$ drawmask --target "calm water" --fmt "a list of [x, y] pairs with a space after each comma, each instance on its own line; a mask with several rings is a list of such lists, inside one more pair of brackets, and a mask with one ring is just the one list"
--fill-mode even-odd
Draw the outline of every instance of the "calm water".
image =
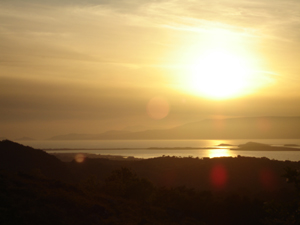
[[[137, 158], [149, 158], [158, 157], [163, 155], [187, 157], [190, 156], [202, 158], [203, 157], [210, 157], [231, 156], [235, 157], [238, 155], [256, 157], [266, 157], [272, 159], [283, 160], [300, 161], [300, 151], [244, 151], [230, 150], [231, 147], [222, 147], [216, 146], [222, 143], [233, 145], [237, 145], [246, 143], [250, 141], [267, 144], [274, 146], [282, 146], [285, 144], [295, 144], [300, 145], [300, 139], [261, 139], [257, 140], [249, 139], [236, 139], [232, 140], [116, 140], [103, 140], [81, 141], [19, 141], [19, 143], [40, 149], [47, 149], [46, 151], [50, 153], [86, 153], [106, 155], [110, 155], [133, 156]], [[147, 149], [152, 147], [161, 148], [181, 148], [179, 149]], [[202, 148], [200, 149], [188, 149], [190, 148]], [[66, 149], [64, 150], [56, 150], [58, 149]]]

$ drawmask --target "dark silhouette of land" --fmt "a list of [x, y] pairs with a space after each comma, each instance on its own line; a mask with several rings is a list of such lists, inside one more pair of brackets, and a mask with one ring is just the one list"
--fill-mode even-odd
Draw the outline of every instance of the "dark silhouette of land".
[[276, 206], [284, 218], [292, 217], [299, 222], [295, 216], [298, 208], [294, 211], [298, 194], [295, 188], [286, 182], [286, 178], [282, 176], [286, 171], [290, 182], [294, 182], [295, 171], [300, 168], [300, 162], [270, 160], [265, 158], [241, 157], [205, 158], [201, 159], [192, 157], [182, 158], [166, 156], [151, 159], [125, 160], [98, 158], [85, 158], [81, 160], [75, 159], [70, 162], [63, 162], [41, 150], [37, 150], [6, 140], [0, 142], [0, 220], [6, 224], [197, 224], [208, 225], [227, 224], [234, 225], [273, 224], [279, 214], [275, 215], [268, 212]]
[[69, 180], [71, 175], [68, 170], [66, 165], [55, 157], [46, 153], [46, 152], [40, 150], [34, 149], [30, 147], [21, 145], [17, 143], [6, 140], [0, 142], [0, 169], [8, 171], [12, 171], [15, 172], [20, 171], [26, 173], [32, 173], [41, 174], [46, 177], [58, 179]]
[[297, 145], [288, 145], [289, 147], [272, 146], [267, 144], [258, 143], [254, 142], [247, 142], [249, 143], [238, 145], [238, 147], [236, 148], [231, 148], [231, 150], [239, 150], [262, 151], [300, 151], [300, 149], [298, 148], [291, 148], [293, 147], [297, 147]]
[[223, 147], [221, 146], [232, 146], [234, 145], [222, 143], [217, 146]]
[[300, 117], [249, 117], [245, 118], [217, 119], [209, 119], [198, 122], [190, 123], [170, 129], [160, 130], [149, 130], [137, 132], [121, 131], [110, 131], [100, 134], [71, 134], [55, 136], [50, 139], [53, 140], [102, 140], [109, 139], [107, 140], [126, 139], [201, 139], [298, 139], [300, 131]]
[[299, 145], [295, 144], [286, 144], [283, 146], [290, 147], [299, 147]]

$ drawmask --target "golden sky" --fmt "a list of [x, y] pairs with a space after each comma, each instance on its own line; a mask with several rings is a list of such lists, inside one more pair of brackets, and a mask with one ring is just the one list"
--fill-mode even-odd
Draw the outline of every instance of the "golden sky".
[[98, 133], [113, 129], [139, 131], [137, 130], [168, 128], [186, 123], [214, 117], [269, 116], [300, 116], [300, 25], [300, 0], [241, 0], [190, 0], [184, 1], [170, 0], [162, 1], [80, 0], [0, 0], [0, 137], [14, 138], [25, 136], [36, 138], [47, 138], [53, 135], [69, 133]]

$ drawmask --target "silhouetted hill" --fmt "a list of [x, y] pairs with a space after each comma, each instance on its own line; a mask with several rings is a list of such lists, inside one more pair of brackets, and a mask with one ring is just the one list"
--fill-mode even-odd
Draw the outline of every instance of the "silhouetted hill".
[[107, 132], [102, 134], [86, 135], [62, 135], [51, 138], [53, 140], [74, 140], [79, 139], [83, 140], [102, 139], [295, 139], [300, 138], [300, 117], [251, 117], [245, 118], [216, 119], [209, 119], [198, 122], [190, 123], [170, 129], [160, 130], [150, 130], [138, 132], [129, 132], [121, 131]]
[[[300, 167], [300, 162], [279, 161], [262, 158], [240, 157], [206, 158], [202, 159], [194, 158], [161, 157], [136, 161], [123, 161], [104, 159], [86, 159], [80, 163], [75, 160], [69, 163], [63, 163], [44, 152], [6, 140], [0, 142], [0, 221], [5, 225], [24, 224], [108, 224], [151, 224], [230, 225], [260, 225], [275, 224], [278, 215], [286, 221], [288, 216], [294, 219], [294, 215], [298, 215], [299, 209], [298, 193], [288, 185], [282, 176], [286, 167], [293, 168], [288, 170], [294, 177]], [[74, 175], [74, 182], [70, 183], [65, 182], [68, 171]], [[271, 210], [276, 209], [276, 216], [267, 213]], [[264, 223], [265, 218], [272, 222]], [[298, 224], [298, 217], [294, 220]], [[294, 205], [289, 204], [294, 200]]]
[[222, 196], [214, 195], [208, 191], [200, 192], [185, 187], [165, 188], [156, 188], [148, 181], [137, 176], [125, 167], [112, 172], [107, 178], [106, 182], [100, 185], [94, 177], [77, 184], [68, 184], [64, 182], [47, 179], [20, 173], [9, 173], [5, 171], [0, 171], [0, 222], [5, 225], [26, 224], [34, 225], [47, 224], [75, 225], [96, 224], [108, 225], [117, 224], [132, 224], [143, 225], [150, 224], [163, 225], [167, 224], [178, 225], [184, 224], [195, 225], [254, 225], [262, 225], [261, 221], [265, 216], [263, 205], [264, 201], [259, 199], [252, 199], [234, 194]]
[[189, 188], [194, 188], [198, 190], [217, 190], [218, 188], [212, 184], [212, 174], [214, 170], [221, 174], [224, 172], [226, 175], [226, 181], [221, 189], [224, 191], [230, 191], [245, 190], [252, 193], [278, 191], [283, 188], [287, 188], [286, 180], [282, 177], [285, 167], [300, 168], [300, 162], [295, 162], [270, 160], [266, 158], [240, 157], [235, 158], [229, 157], [207, 159], [166, 157], [160, 157], [158, 158], [148, 159], [137, 161], [122, 161], [103, 159], [91, 159], [87, 158], [83, 163], [76, 163], [76, 161], [69, 163], [69, 169], [76, 174], [78, 179], [85, 179], [87, 174], [96, 176], [100, 180], [104, 180], [112, 171], [122, 167], [130, 168], [140, 176], [146, 178], [158, 187], [170, 187], [185, 186]]
[[7, 140], [2, 140], [4, 141], [0, 141], [0, 170], [13, 171], [18, 171], [26, 173], [32, 173], [52, 178], [69, 180], [71, 179], [70, 174], [67, 170], [66, 165], [56, 158], [57, 157], [52, 156], [41, 150], [37, 150], [30, 147], [26, 146]]
[[20, 171], [26, 173], [35, 173], [39, 172], [47, 177], [52, 178], [67, 180], [73, 179], [78, 181], [83, 180], [90, 176], [94, 176], [98, 177], [100, 182], [104, 182], [105, 178], [113, 171], [122, 167], [132, 168], [139, 176], [147, 178], [157, 186], [175, 187], [184, 185], [190, 188], [195, 188], [201, 190], [211, 190], [215, 188], [212, 184], [211, 175], [216, 167], [226, 172], [226, 185], [222, 188], [226, 191], [233, 191], [245, 188], [255, 192], [277, 190], [286, 186], [286, 181], [281, 176], [287, 166], [300, 169], [300, 162], [295, 162], [270, 160], [266, 158], [239, 157], [235, 158], [229, 157], [206, 159], [191, 158], [163, 157], [141, 160], [123, 161], [125, 160], [94, 159], [86, 158], [83, 162], [79, 163], [74, 160], [69, 163], [64, 163], [41, 150], [38, 150], [6, 140], [0, 142], [0, 169], [11, 171]]

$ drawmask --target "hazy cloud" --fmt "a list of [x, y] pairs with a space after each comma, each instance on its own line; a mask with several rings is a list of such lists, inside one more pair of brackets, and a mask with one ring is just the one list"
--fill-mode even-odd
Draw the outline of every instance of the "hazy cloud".
[[[284, 115], [299, 113], [297, 106], [299, 85], [294, 81], [299, 79], [299, 72], [300, 4], [298, 0], [275, 1], [265, 0], [220, 0], [187, 1], [169, 0], [135, 0], [131, 1], [119, 0], [26, 0], [1, 0], [0, 5], [0, 121], [1, 125], [0, 136], [5, 136], [5, 132], [12, 134], [18, 125], [25, 127], [30, 123], [35, 123], [35, 132], [39, 129], [38, 122], [43, 122], [54, 131], [60, 127], [67, 133], [68, 127], [82, 127], [87, 130], [90, 124], [100, 121], [96, 126], [102, 126], [101, 130], [131, 126], [145, 126], [168, 127], [213, 115], [220, 114], [231, 116], [271, 114]], [[191, 96], [177, 88], [185, 77], [184, 67], [198, 51], [216, 37], [225, 43], [235, 43], [239, 51], [249, 51], [257, 53], [254, 58], [258, 61], [261, 70], [257, 72], [259, 78], [255, 81], [278, 80], [268, 88], [262, 89], [263, 96], [253, 95], [252, 99], [234, 100], [224, 103], [208, 101], [198, 96]], [[147, 115], [146, 108], [149, 101], [156, 96], [166, 98], [171, 105], [169, 115], [162, 120], [153, 122]], [[282, 92], [289, 96], [281, 100], [290, 104], [281, 105], [276, 101]], [[262, 106], [261, 111], [253, 108], [256, 104]], [[266, 97], [268, 93], [272, 93], [273, 97]]]

